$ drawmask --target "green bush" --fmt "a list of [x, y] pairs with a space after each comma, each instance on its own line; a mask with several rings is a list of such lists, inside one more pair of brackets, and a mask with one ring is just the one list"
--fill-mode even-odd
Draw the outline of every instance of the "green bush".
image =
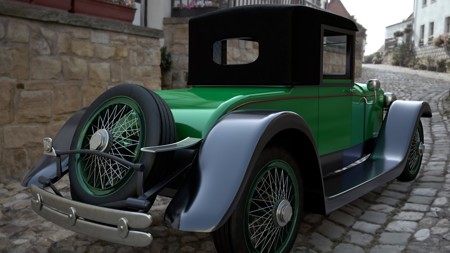
[[410, 61], [413, 61], [415, 57], [413, 52], [406, 43], [403, 43], [396, 47], [393, 52], [392, 63], [393, 65], [398, 66], [410, 66]]
[[446, 72], [447, 68], [446, 70], [446, 60], [444, 59], [440, 59], [442, 60], [438, 60], [437, 63], [437, 71], [440, 72]]
[[381, 64], [383, 60], [383, 58], [382, 53], [378, 52], [375, 52], [375, 53], [365, 56], [364, 57], [363, 62], [369, 64]]
[[160, 65], [161, 71], [162, 73], [166, 73], [170, 71], [172, 66], [172, 60], [170, 52], [169, 53], [166, 46], [165, 46], [160, 49], [161, 55], [161, 61]]
[[394, 33], [394, 37], [401, 37], [405, 34], [404, 33], [403, 31], [397, 31], [395, 32]]

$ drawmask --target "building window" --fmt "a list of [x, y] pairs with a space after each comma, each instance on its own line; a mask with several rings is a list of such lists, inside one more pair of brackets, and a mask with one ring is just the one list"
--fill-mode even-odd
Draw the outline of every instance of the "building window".
[[448, 17], [446, 18], [445, 27], [445, 33], [450, 33], [450, 17]]
[[422, 0], [422, 5], [425, 6], [427, 5], [427, 0]]
[[420, 28], [420, 36], [419, 45], [422, 46], [424, 42], [424, 41], [425, 25], [421, 25]]
[[434, 3], [438, 0], [431, 0], [431, 3]]
[[432, 39], [434, 34], [434, 22], [430, 22], [429, 25], [429, 39]]

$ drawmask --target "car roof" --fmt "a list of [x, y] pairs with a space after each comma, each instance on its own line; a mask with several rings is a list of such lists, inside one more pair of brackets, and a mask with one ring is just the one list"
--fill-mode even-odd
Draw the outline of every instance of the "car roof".
[[[347, 31], [350, 34], [354, 34], [358, 30], [356, 24], [351, 20], [326, 11], [304, 6], [286, 5], [259, 5], [228, 8], [193, 18], [189, 22], [189, 66], [188, 85], [311, 85], [320, 83], [321, 55], [321, 43], [323, 28], [325, 26]], [[214, 43], [233, 38], [243, 38], [253, 41], [257, 41], [259, 46], [259, 56], [254, 62], [248, 64], [226, 65], [217, 64], [213, 59]]]

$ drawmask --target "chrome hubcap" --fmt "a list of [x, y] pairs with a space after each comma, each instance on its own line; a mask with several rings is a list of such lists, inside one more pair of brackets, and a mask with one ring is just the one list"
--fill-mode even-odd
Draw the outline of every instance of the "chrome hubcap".
[[109, 135], [108, 131], [105, 129], [101, 129], [97, 131], [91, 136], [89, 143], [90, 149], [90, 150], [94, 150], [105, 151], [108, 146], [110, 138]]
[[420, 156], [422, 156], [424, 152], [425, 148], [425, 147], [424, 143], [420, 142], [419, 144], [418, 151]]
[[275, 213], [275, 219], [274, 219], [276, 223], [279, 227], [283, 227], [288, 224], [291, 220], [293, 214], [293, 210], [291, 205], [289, 201], [284, 199], [284, 200], [281, 201], [276, 208]]

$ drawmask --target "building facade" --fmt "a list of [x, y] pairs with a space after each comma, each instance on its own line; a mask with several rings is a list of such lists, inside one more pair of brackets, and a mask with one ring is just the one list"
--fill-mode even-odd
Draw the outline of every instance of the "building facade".
[[412, 13], [409, 17], [401, 22], [386, 27], [385, 32], [385, 47], [384, 45], [385, 50], [391, 50], [395, 48], [396, 46], [404, 43], [408, 43], [407, 39], [408, 39], [412, 38], [407, 36], [412, 32], [412, 28], [414, 23], [414, 16]]
[[415, 0], [414, 11], [414, 16], [413, 39], [415, 47], [419, 47], [429, 45], [433, 45], [433, 41], [439, 36], [448, 34], [450, 31], [450, 1], [446, 0]]
[[[443, 71], [450, 68], [449, 60], [450, 58], [450, 41], [449, 37], [450, 29], [450, 0], [414, 0], [414, 13], [404, 21], [386, 27], [385, 33], [384, 56], [383, 62], [389, 64], [400, 64], [393, 59], [396, 52], [398, 58], [406, 57], [404, 62], [400, 63], [401, 66], [407, 66], [424, 69]], [[404, 51], [406, 47], [408, 51]]]
[[450, 59], [450, 41], [449, 37], [450, 29], [450, 0], [415, 0], [414, 11], [413, 41], [416, 57], [426, 62], [428, 66], [436, 66], [442, 65], [444, 61]]

